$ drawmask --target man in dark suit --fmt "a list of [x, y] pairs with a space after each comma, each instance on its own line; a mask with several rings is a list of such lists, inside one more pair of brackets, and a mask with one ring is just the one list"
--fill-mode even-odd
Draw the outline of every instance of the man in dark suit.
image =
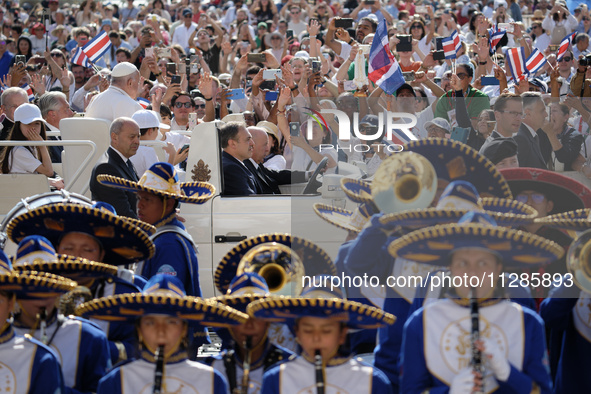
[[260, 190], [260, 194], [281, 194], [279, 185], [305, 182], [306, 178], [306, 172], [302, 171], [291, 171], [287, 170], [279, 171], [268, 169], [263, 166], [264, 158], [268, 155], [270, 150], [269, 143], [269, 138], [267, 132], [263, 129], [259, 127], [248, 127], [248, 130], [252, 136], [255, 145], [254, 146], [252, 157], [244, 161], [245, 166], [248, 168], [254, 177]]
[[252, 157], [253, 150], [255, 145], [251, 135], [243, 122], [230, 122], [220, 129], [221, 144], [222, 148], [223, 184], [222, 195], [228, 195], [243, 196], [255, 194], [263, 192], [257, 186], [255, 178], [242, 162]]
[[132, 118], [122, 117], [114, 120], [110, 127], [111, 144], [104, 156], [94, 167], [90, 181], [90, 188], [93, 200], [106, 202], [112, 205], [116, 210], [117, 214], [128, 217], [137, 218], [137, 199], [135, 193], [116, 189], [100, 184], [97, 180], [97, 175], [102, 174], [112, 175], [134, 181], [138, 181], [138, 177], [129, 158], [136, 154], [140, 143], [140, 130], [138, 125]]
[[520, 127], [518, 131], [513, 137], [518, 146], [518, 150], [517, 155], [520, 167], [526, 167], [547, 169], [546, 162], [542, 153], [540, 142], [540, 138], [536, 131], [543, 126], [547, 118], [547, 113], [545, 104], [539, 92], [526, 92], [521, 95], [523, 99], [524, 116]]

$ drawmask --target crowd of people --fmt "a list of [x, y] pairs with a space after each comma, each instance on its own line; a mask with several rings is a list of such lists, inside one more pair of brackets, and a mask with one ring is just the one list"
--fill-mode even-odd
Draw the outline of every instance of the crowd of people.
[[[573, 171], [591, 180], [591, 47], [591, 15], [587, 5], [556, 0], [419, 1], [413, 0], [233, 0], [82, 1], [79, 5], [50, 0], [35, 4], [1, 1], [0, 66], [0, 141], [23, 141], [21, 146], [0, 146], [0, 174], [44, 174], [53, 189], [63, 189], [61, 146], [30, 146], [26, 143], [60, 139], [60, 121], [75, 116], [108, 120], [110, 144], [88, 180], [93, 203], [59, 203], [32, 209], [7, 224], [7, 237], [19, 247], [11, 259], [0, 251], [0, 367], [6, 367], [0, 392], [89, 392], [110, 393], [211, 391], [216, 393], [369, 392], [375, 393], [584, 392], [591, 384], [585, 368], [591, 349], [589, 251], [588, 229], [591, 188], [573, 179]], [[333, 175], [355, 166], [362, 179], [343, 179], [342, 188], [355, 207], [352, 211], [317, 203], [316, 215], [348, 233], [334, 261], [312, 241], [288, 235], [266, 234], [240, 242], [221, 260], [213, 278], [221, 297], [205, 298], [200, 286], [197, 246], [178, 212], [179, 204], [202, 204], [217, 195], [238, 196], [281, 194], [280, 185], [307, 182], [316, 170]], [[185, 178], [189, 148], [199, 143], [195, 127], [210, 122], [218, 129], [223, 190]], [[299, 283], [283, 296], [274, 295], [276, 276], [243, 268], [251, 263], [281, 266], [287, 261]], [[329, 286], [341, 275], [378, 277], [378, 286]], [[215, 330], [223, 352], [205, 361], [196, 356]], [[387, 279], [418, 275], [426, 280], [419, 286], [392, 284]], [[465, 282], [433, 287], [446, 278], [490, 278], [475, 285]], [[164, 141], [166, 162], [140, 141]], [[428, 201], [393, 209], [396, 200]], [[301, 285], [302, 272], [318, 281]], [[370, 364], [353, 356], [372, 354]]]

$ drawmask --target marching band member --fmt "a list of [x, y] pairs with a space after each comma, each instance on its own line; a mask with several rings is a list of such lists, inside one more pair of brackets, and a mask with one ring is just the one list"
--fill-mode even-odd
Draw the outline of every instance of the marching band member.
[[310, 286], [305, 288], [300, 297], [272, 296], [251, 303], [247, 309], [250, 316], [271, 321], [294, 322], [297, 341], [302, 350], [301, 355], [292, 357], [289, 361], [276, 366], [264, 374], [261, 393], [269, 393], [318, 392], [334, 393], [343, 392], [366, 393], [392, 393], [392, 388], [385, 374], [376, 368], [356, 358], [339, 354], [339, 347], [345, 343], [348, 328], [369, 328], [394, 323], [395, 317], [377, 308], [344, 299], [339, 289], [330, 290], [331, 276], [325, 275], [310, 278]]
[[227, 383], [223, 376], [212, 368], [203, 364], [189, 360], [187, 351], [188, 341], [188, 322], [221, 327], [245, 323], [247, 316], [229, 307], [186, 296], [181, 282], [173, 276], [160, 274], [152, 278], [141, 293], [126, 294], [107, 297], [82, 304], [76, 311], [82, 316], [108, 320], [120, 320], [135, 324], [138, 347], [138, 358], [114, 369], [100, 380], [97, 393], [107, 394], [149, 392], [159, 393], [172, 392], [195, 392], [228, 393]]
[[[30, 234], [40, 235], [48, 239], [55, 247], [58, 253], [119, 266], [129, 264], [154, 255], [154, 246], [145, 230], [150, 231], [151, 226], [115, 215], [112, 207], [104, 203], [97, 203], [94, 207], [79, 204], [59, 203], [38, 207], [14, 218], [7, 227], [7, 235], [13, 242], [17, 243]], [[146, 283], [126, 270], [119, 268], [116, 275], [108, 274], [112, 268], [102, 266], [97, 270], [98, 264], [85, 262], [80, 265], [78, 270], [60, 266], [45, 266], [44, 270], [69, 277], [81, 281], [81, 285], [89, 288], [93, 298], [119, 294], [139, 292], [140, 288], [133, 283]], [[133, 349], [133, 327], [116, 321], [96, 321], [95, 323], [107, 334], [110, 345], [111, 361], [113, 365], [126, 359]], [[97, 275], [86, 275], [90, 271]], [[78, 262], [73, 266], [78, 268]]]
[[[426, 305], [410, 316], [404, 328], [401, 364], [401, 393], [420, 393], [431, 390], [448, 390], [452, 393], [487, 392], [495, 391], [499, 393], [530, 392], [534, 390], [544, 393], [551, 392], [551, 379], [548, 371], [543, 322], [534, 312], [504, 298], [502, 274], [504, 267], [530, 266], [549, 263], [561, 257], [564, 252], [560, 246], [535, 235], [499, 227], [490, 216], [480, 212], [468, 212], [458, 223], [434, 226], [414, 231], [393, 241], [388, 248], [392, 255], [423, 263], [449, 266], [451, 285], [446, 291], [445, 298]], [[477, 311], [475, 324], [471, 324], [471, 299]]]
[[[270, 323], [250, 316], [247, 321], [240, 325], [233, 326], [228, 329], [233, 340], [232, 345], [221, 353], [207, 361], [212, 367], [223, 374], [228, 381], [231, 394], [238, 392], [242, 393], [259, 394], [261, 388], [263, 373], [270, 369], [275, 364], [286, 360], [293, 354], [289, 351], [271, 343], [267, 336]], [[269, 289], [264, 278], [255, 273], [245, 273], [238, 276], [231, 282], [227, 295], [214, 298], [212, 300], [222, 303], [242, 312], [246, 312], [247, 306], [254, 301], [269, 295]], [[265, 249], [264, 254], [269, 250]]]
[[[29, 335], [53, 349], [57, 355], [61, 365], [65, 385], [69, 393], [96, 392], [99, 381], [111, 367], [108, 341], [106, 336], [98, 327], [87, 320], [61, 314], [56, 306], [59, 294], [54, 293], [48, 289], [45, 294], [38, 290], [34, 292], [24, 289], [17, 296], [18, 311], [14, 316], [13, 328], [16, 334], [24, 336]], [[18, 266], [22, 261], [33, 260], [39, 260], [67, 264], [66, 259], [58, 257], [48, 240], [39, 236], [30, 236], [23, 239], [18, 247], [14, 265]]]
[[64, 382], [59, 361], [53, 350], [33, 338], [17, 336], [13, 327], [9, 320], [14, 308], [16, 294], [23, 295], [22, 291], [38, 294], [42, 296], [63, 294], [76, 288], [76, 283], [64, 278], [13, 273], [10, 261], [4, 252], [0, 250], [0, 367], [0, 388], [2, 392], [40, 394], [65, 392]]

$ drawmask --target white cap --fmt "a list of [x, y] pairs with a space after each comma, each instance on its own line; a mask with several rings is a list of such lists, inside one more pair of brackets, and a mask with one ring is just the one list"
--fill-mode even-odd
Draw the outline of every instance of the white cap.
[[127, 62], [121, 62], [116, 65], [113, 69], [111, 73], [111, 76], [116, 78], [120, 77], [124, 77], [132, 74], [138, 71], [137, 67], [131, 63]]
[[507, 7], [507, 2], [504, 0], [495, 0], [494, 4], [494, 8], [496, 9], [500, 7], [508, 8]]
[[132, 119], [138, 124], [140, 129], [158, 128], [162, 127], [163, 128], [169, 128], [166, 124], [161, 124], [158, 115], [155, 111], [147, 110], [139, 110], [132, 115]]
[[307, 59], [311, 58], [310, 57], [309, 53], [305, 51], [299, 51], [295, 53], [294, 57], [299, 57]]
[[17, 122], [17, 121], [27, 125], [32, 123], [38, 121], [44, 122], [44, 118], [43, 120], [40, 109], [36, 105], [30, 104], [23, 104], [16, 109], [14, 113], [14, 121]]
[[451, 127], [449, 123], [446, 119], [440, 118], [434, 118], [434, 119], [428, 122], [426, 122], [424, 128], [427, 129], [431, 126], [436, 126], [445, 130], [449, 133], [451, 132]]

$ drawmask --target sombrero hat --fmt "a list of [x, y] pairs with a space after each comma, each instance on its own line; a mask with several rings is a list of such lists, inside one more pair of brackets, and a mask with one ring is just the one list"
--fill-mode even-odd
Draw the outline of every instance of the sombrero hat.
[[237, 274], [238, 266], [242, 259], [249, 251], [258, 246], [264, 244], [278, 244], [286, 246], [296, 252], [304, 265], [305, 275], [309, 276], [325, 274], [336, 275], [336, 269], [331, 259], [324, 250], [311, 242], [299, 237], [293, 236], [287, 234], [276, 233], [272, 234], [265, 234], [244, 240], [231, 249], [222, 259], [217, 268], [214, 274], [214, 283], [217, 289], [225, 295], [231, 282]]
[[179, 202], [197, 204], [203, 204], [215, 195], [215, 188], [212, 184], [205, 182], [188, 182], [180, 183], [175, 169], [170, 163], [158, 162], [151, 166], [144, 174], [138, 182], [110, 175], [100, 175], [96, 178], [101, 184], [131, 192], [145, 191], [165, 198], [178, 200]]
[[384, 226], [423, 227], [447, 223], [457, 223], [460, 218], [469, 211], [479, 211], [484, 212], [491, 216], [499, 226], [507, 227], [521, 225], [533, 222], [538, 213], [535, 209], [518, 201], [494, 197], [480, 198], [476, 189], [472, 184], [466, 181], [452, 181], [442, 193], [436, 207], [432, 207], [405, 211], [381, 216], [380, 221]]
[[591, 214], [591, 209], [587, 208], [564, 212], [536, 219], [535, 218], [535, 223], [564, 230], [580, 232], [591, 229], [591, 222], [590, 218]]
[[404, 151], [414, 152], [424, 156], [431, 162], [437, 173], [437, 177], [440, 182], [450, 182], [456, 180], [464, 180], [472, 183], [482, 197], [489, 197], [512, 198], [511, 191], [508, 184], [492, 162], [467, 145], [453, 140], [437, 138], [430, 138], [411, 141], [404, 145]]
[[33, 299], [57, 297], [70, 291], [77, 287], [77, 283], [66, 278], [55, 275], [33, 272], [26, 272], [20, 273], [13, 271], [11, 262], [7, 255], [0, 249], [0, 291], [15, 293], [20, 298], [33, 298]]
[[159, 274], [150, 279], [141, 293], [130, 293], [104, 297], [84, 303], [76, 309], [76, 314], [88, 319], [92, 318], [111, 322], [124, 321], [134, 321], [146, 315], [155, 314], [172, 316], [205, 326], [222, 327], [244, 323], [249, 318], [246, 314], [224, 305], [194, 297], [186, 296], [183, 286], [179, 279], [169, 275]]
[[370, 207], [374, 205], [364, 203], [360, 205], [353, 211], [348, 210], [330, 205], [319, 203], [315, 203], [313, 207], [314, 210], [317, 215], [324, 220], [337, 227], [351, 232], [358, 233], [362, 230], [371, 217], [375, 212]]
[[530, 190], [537, 191], [545, 195], [548, 199], [553, 201], [554, 205], [553, 209], [549, 214], [553, 214], [585, 208], [591, 208], [591, 189], [576, 180], [556, 172], [552, 171], [535, 168], [509, 168], [501, 170], [501, 173], [507, 181], [515, 197], [523, 191]]
[[235, 277], [230, 284], [227, 294], [222, 296], [211, 298], [212, 301], [218, 302], [231, 307], [242, 312], [246, 313], [247, 306], [252, 302], [270, 295], [268, 287], [264, 278], [253, 272], [248, 272]]
[[373, 200], [371, 192], [371, 182], [368, 181], [349, 178], [341, 178], [341, 187], [343, 191], [349, 199], [356, 203], [368, 203], [373, 204]]
[[29, 234], [41, 235], [46, 238], [54, 245], [58, 245], [63, 235], [72, 232], [80, 232], [94, 237], [102, 246], [105, 252], [105, 261], [114, 265], [127, 264], [150, 258], [154, 253], [154, 245], [147, 234], [137, 226], [125, 219], [114, 214], [103, 205], [99, 205], [95, 208], [79, 204], [58, 203], [39, 207], [18, 216], [11, 221], [7, 228], [7, 235], [13, 242], [18, 243]]
[[310, 278], [309, 286], [304, 289], [300, 297], [278, 296], [267, 297], [251, 303], [247, 308], [248, 314], [254, 317], [278, 323], [291, 322], [299, 318], [306, 317], [335, 318], [347, 323], [348, 327], [363, 329], [374, 328], [394, 324], [397, 317], [378, 308], [360, 303], [346, 300], [338, 287], [331, 288], [331, 275], [321, 275]]
[[546, 264], [558, 259], [564, 254], [564, 250], [557, 244], [544, 238], [527, 232], [509, 229], [498, 226], [492, 218], [484, 213], [471, 211], [464, 215], [458, 223], [432, 226], [417, 230], [401, 237], [392, 242], [388, 248], [390, 254], [395, 257], [399, 257], [419, 263], [443, 266], [449, 265], [449, 256], [455, 250], [465, 248], [477, 248], [488, 250], [501, 258], [505, 267], [530, 267], [535, 265]]
[[87, 279], [92, 279], [106, 277], [113, 277], [117, 276], [118, 268], [115, 266], [91, 261], [86, 259], [65, 255], [58, 255], [49, 241], [44, 237], [35, 235], [26, 237], [19, 243], [16, 254], [14, 258], [13, 270], [17, 272], [25, 272], [29, 271], [44, 272], [68, 278], [75, 281]]

